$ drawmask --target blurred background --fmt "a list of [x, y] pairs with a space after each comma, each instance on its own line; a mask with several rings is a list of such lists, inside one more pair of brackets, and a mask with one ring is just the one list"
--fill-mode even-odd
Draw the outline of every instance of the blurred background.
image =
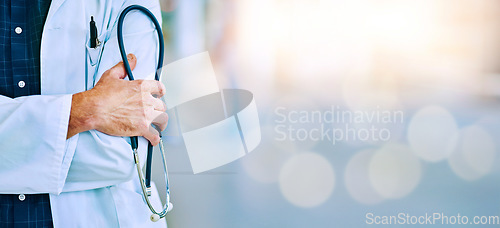
[[[167, 64], [207, 50], [210, 54], [220, 88], [237, 88], [252, 91], [258, 108], [262, 135], [261, 144], [254, 151], [234, 162], [204, 173], [193, 175], [182, 138], [169, 137], [166, 141], [173, 209], [167, 217], [169, 228], [212, 227], [359, 227], [367, 225], [367, 213], [382, 216], [397, 216], [399, 212], [416, 216], [438, 213], [448, 216], [468, 216], [471, 223], [474, 216], [500, 216], [500, 175], [498, 138], [500, 134], [500, 2], [494, 0], [284, 0], [161, 0]], [[361, 113], [389, 115], [402, 114], [390, 121], [366, 118], [329, 121], [327, 115], [340, 116], [344, 113], [356, 115]], [[312, 134], [326, 129], [344, 129], [344, 137], [337, 140]], [[384, 140], [367, 139], [358, 134], [372, 128], [384, 129]], [[165, 186], [161, 180], [161, 166], [155, 166], [158, 190]]]

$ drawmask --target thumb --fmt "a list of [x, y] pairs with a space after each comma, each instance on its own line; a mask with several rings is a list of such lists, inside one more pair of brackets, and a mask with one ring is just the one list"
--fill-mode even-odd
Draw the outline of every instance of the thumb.
[[[113, 78], [122, 79], [124, 79], [127, 75], [124, 64], [123, 62], [120, 62], [114, 66], [110, 69], [109, 70], [109, 76]], [[131, 70], [132, 72], [134, 70], [137, 62], [137, 59], [135, 55], [130, 53], [130, 54], [127, 55], [127, 59]]]

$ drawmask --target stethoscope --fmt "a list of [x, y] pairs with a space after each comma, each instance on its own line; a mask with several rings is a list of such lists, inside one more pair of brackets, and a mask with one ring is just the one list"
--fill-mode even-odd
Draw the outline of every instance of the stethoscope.
[[[157, 212], [152, 205], [149, 199], [151, 192], [151, 171], [153, 147], [151, 143], [148, 143], [148, 147], [146, 165], [146, 175], [145, 179], [140, 165], [138, 151], [138, 136], [131, 137], [131, 145], [133, 152], [134, 159], [141, 185], [143, 196], [149, 208], [153, 214], [149, 218], [154, 222], [155, 222], [165, 217], [167, 213], [171, 210], [173, 206], [170, 202], [170, 197], [168, 172], [163, 143], [161, 136], [161, 132], [159, 129], [160, 135], [160, 141], [159, 146], [162, 157], [166, 186], [166, 206], [162, 211]], [[122, 30], [124, 19], [127, 13], [134, 10], [138, 10], [145, 14], [154, 23], [158, 35], [159, 47], [159, 54], [157, 66], [155, 74], [155, 80], [160, 80], [158, 73], [163, 63], [164, 45], [161, 27], [159, 23], [151, 12], [143, 6], [135, 5], [131, 5], [122, 11], [119, 18], [117, 28], [117, 37], [121, 55], [129, 80], [134, 80], [134, 78], [127, 59], [126, 52], [124, 47]]]

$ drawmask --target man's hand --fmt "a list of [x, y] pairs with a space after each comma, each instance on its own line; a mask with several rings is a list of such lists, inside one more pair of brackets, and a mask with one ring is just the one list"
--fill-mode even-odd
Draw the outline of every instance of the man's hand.
[[[165, 92], [165, 88], [162, 83], [154, 80], [140, 80], [128, 81], [123, 79], [127, 76], [122, 61], [110, 69], [105, 72], [93, 89], [73, 95], [72, 105], [67, 137], [67, 139], [78, 133], [94, 129], [110, 135], [119, 136], [143, 136], [154, 145], [158, 144], [160, 139], [158, 132], [150, 126], [153, 124], [163, 131], [167, 127], [168, 116], [165, 112], [167, 106], [158, 98], [163, 96]], [[133, 53], [127, 56], [132, 71], [135, 67], [137, 60]]]

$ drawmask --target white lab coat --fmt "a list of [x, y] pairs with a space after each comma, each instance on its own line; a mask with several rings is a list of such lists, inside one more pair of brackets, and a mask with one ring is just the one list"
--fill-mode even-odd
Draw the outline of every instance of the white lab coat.
[[[160, 6], [157, 0], [118, 0], [114, 1], [62, 0], [52, 0], [42, 35], [41, 54], [41, 95], [23, 97], [12, 99], [0, 95], [0, 193], [9, 194], [20, 194], [49, 193], [54, 225], [56, 227], [166, 227], [165, 221], [153, 223], [148, 220], [151, 213], [142, 198], [141, 191], [128, 138], [110, 136], [94, 130], [81, 133], [67, 140], [67, 128], [70, 114], [72, 94], [84, 91], [93, 87], [104, 71], [121, 61], [116, 38], [116, 25], [119, 13], [126, 7], [135, 3], [149, 8], [161, 22]], [[145, 16], [137, 12], [130, 12], [126, 18], [124, 28], [124, 38], [127, 53], [134, 53], [138, 60], [134, 75], [138, 79], [147, 78], [152, 80], [157, 56], [156, 33], [152, 24]], [[97, 49], [89, 48], [89, 23], [92, 14], [99, 30], [99, 39], [102, 43]], [[148, 142], [141, 137], [139, 146], [143, 162]], [[152, 199], [156, 208], [161, 207], [158, 195], [154, 187]]]

